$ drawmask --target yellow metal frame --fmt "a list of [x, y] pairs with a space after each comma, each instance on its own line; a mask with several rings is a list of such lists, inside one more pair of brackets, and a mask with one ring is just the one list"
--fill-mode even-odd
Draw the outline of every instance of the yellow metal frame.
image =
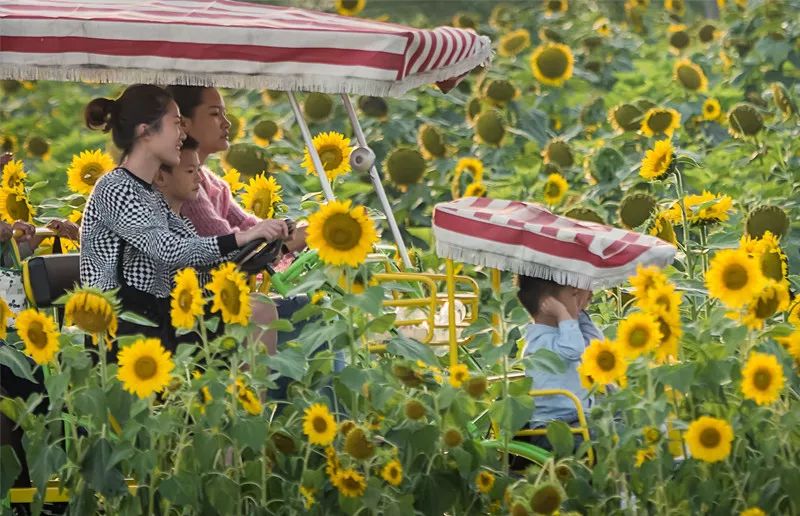
[[[424, 343], [430, 343], [434, 334], [434, 319], [437, 309], [437, 292], [436, 283], [425, 274], [413, 273], [374, 273], [370, 279], [378, 284], [397, 281], [421, 283], [428, 287], [429, 293], [428, 297], [414, 298], [402, 298], [393, 290], [393, 299], [385, 299], [381, 305], [388, 308], [409, 307], [427, 309], [427, 318], [413, 319], [395, 319], [395, 326], [412, 326], [427, 323], [427, 334]], [[380, 344], [369, 345], [369, 351], [379, 352], [384, 351], [387, 346]]]
[[[45, 488], [43, 501], [47, 503], [65, 503], [70, 501], [70, 495], [68, 491], [59, 487], [59, 480], [50, 480]], [[24, 488], [12, 488], [9, 492], [11, 504], [21, 504], [32, 503], [38, 490], [34, 487]], [[127, 481], [129, 492], [134, 496], [139, 486], [133, 480], [129, 479]]]

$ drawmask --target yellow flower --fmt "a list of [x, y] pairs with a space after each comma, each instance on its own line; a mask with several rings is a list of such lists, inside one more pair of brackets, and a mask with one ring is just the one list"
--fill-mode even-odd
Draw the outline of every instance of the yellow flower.
[[[200, 413], [204, 414], [207, 406], [214, 400], [207, 386], [204, 386], [199, 389], [200, 401], [199, 409]], [[198, 379], [202, 377], [202, 372], [195, 370], [192, 374], [193, 378]]]
[[399, 486], [403, 479], [403, 472], [402, 467], [399, 461], [395, 459], [387, 463], [381, 470], [381, 477], [388, 483], [393, 486]]
[[26, 309], [18, 314], [15, 322], [18, 334], [25, 345], [24, 353], [31, 357], [37, 364], [43, 365], [52, 361], [59, 349], [59, 334], [54, 320], [49, 316], [39, 312], [35, 309]]
[[160, 392], [169, 384], [171, 371], [175, 368], [171, 358], [171, 354], [163, 348], [159, 339], [148, 338], [137, 340], [132, 344], [121, 349], [118, 355], [118, 361], [119, 367], [117, 377], [122, 383], [125, 390], [141, 398], [145, 398], [156, 392]]
[[762, 329], [765, 320], [780, 312], [785, 310], [789, 305], [789, 295], [787, 286], [785, 282], [780, 283], [768, 278], [763, 285], [762, 289], [756, 294], [746, 306], [743, 314], [738, 313], [730, 314], [732, 318], [740, 320], [749, 328], [754, 329]]
[[686, 440], [689, 450], [694, 458], [708, 462], [715, 462], [723, 460], [730, 454], [733, 437], [733, 430], [727, 421], [713, 417], [703, 416], [689, 424], [686, 434]]
[[782, 337], [777, 339], [787, 350], [794, 359], [796, 364], [800, 367], [800, 327], [786, 337]]
[[24, 170], [24, 166], [22, 160], [12, 160], [5, 164], [2, 170], [2, 179], [0, 179], [0, 188], [10, 190], [21, 190], [27, 177], [27, 173]]
[[341, 15], [348, 16], [354, 16], [361, 12], [364, 8], [366, 4], [366, 0], [335, 0], [335, 4], [337, 13]]
[[779, 243], [780, 238], [775, 236], [771, 231], [766, 230], [761, 238], [754, 238], [744, 234], [740, 242], [740, 247], [744, 249], [755, 259], [759, 262], [762, 273], [765, 277], [779, 282], [783, 282], [787, 279], [788, 271], [788, 258], [781, 248]]
[[318, 402], [305, 409], [303, 420], [303, 432], [308, 438], [310, 443], [325, 446], [331, 444], [336, 436], [337, 430], [335, 421], [333, 417], [330, 413], [328, 407]]
[[366, 488], [366, 482], [364, 476], [351, 467], [346, 469], [343, 469], [338, 472], [333, 483], [342, 496], [354, 498], [362, 496]]
[[454, 171], [454, 175], [451, 184], [452, 195], [454, 199], [461, 197], [460, 193], [461, 189], [461, 177], [466, 172], [470, 174], [472, 183], [481, 183], [483, 178], [484, 167], [482, 163], [479, 159], [472, 157], [467, 157], [465, 158], [460, 158], [456, 164]]
[[340, 468], [339, 460], [334, 447], [329, 445], [325, 447], [326, 462], [326, 466], [325, 471], [332, 483], [334, 482], [337, 474]]
[[449, 383], [456, 388], [460, 388], [464, 381], [466, 381], [469, 377], [469, 372], [467, 366], [463, 364], [457, 364], [450, 369]]
[[727, 116], [729, 128], [729, 133], [736, 138], [742, 138], [754, 136], [760, 132], [764, 126], [764, 122], [763, 117], [756, 106], [746, 103], [739, 103], [729, 110]]
[[650, 290], [658, 286], [666, 284], [668, 280], [659, 267], [655, 266], [643, 266], [639, 263], [636, 270], [636, 275], [629, 277], [629, 281], [634, 289], [633, 294], [640, 299], [644, 299]]
[[417, 140], [419, 150], [424, 158], [428, 160], [443, 157], [447, 155], [447, 147], [445, 143], [444, 135], [440, 129], [433, 124], [426, 123], [419, 126]]
[[609, 18], [603, 17], [594, 22], [592, 27], [597, 33], [599, 35], [603, 37], [607, 37], [611, 35], [611, 30]]
[[197, 318], [203, 316], [204, 312], [204, 302], [203, 295], [196, 272], [193, 268], [186, 268], [179, 271], [175, 277], [175, 287], [171, 294], [171, 319], [173, 328], [192, 329], [194, 326]]
[[495, 477], [492, 473], [488, 471], [483, 470], [478, 473], [476, 480], [476, 485], [480, 493], [486, 494], [489, 493], [494, 485], [495, 481]]
[[253, 130], [253, 140], [260, 145], [267, 146], [272, 142], [282, 139], [283, 133], [279, 125], [272, 120], [261, 120], [254, 125]]
[[641, 164], [640, 173], [641, 177], [648, 180], [657, 180], [664, 179], [669, 173], [673, 171], [673, 160], [674, 150], [669, 139], [657, 141], [652, 149], [647, 150]]
[[530, 65], [534, 76], [536, 80], [545, 85], [559, 87], [563, 85], [572, 76], [573, 72], [574, 58], [571, 50], [568, 46], [558, 43], [546, 43], [536, 48], [530, 58]]
[[[313, 144], [319, 156], [328, 179], [332, 181], [337, 177], [351, 171], [350, 160], [350, 155], [353, 149], [350, 146], [350, 139], [337, 132], [328, 132], [319, 134], [313, 138]], [[316, 175], [316, 171], [308, 149], [305, 147], [303, 165], [309, 175]]]
[[116, 337], [118, 322], [117, 316], [118, 308], [104, 293], [98, 290], [87, 288], [82, 288], [71, 293], [65, 305], [64, 324], [68, 326], [75, 325], [85, 332], [92, 335], [94, 344], [97, 344], [97, 340], [100, 335], [104, 335], [109, 346], [111, 340]]
[[653, 316], [647, 313], [640, 312], [631, 314], [619, 324], [617, 335], [617, 342], [627, 357], [634, 358], [654, 350], [658, 345], [662, 338], [658, 323]]
[[767, 405], [776, 402], [779, 398], [784, 386], [785, 380], [782, 367], [774, 355], [762, 353], [751, 353], [742, 370], [742, 380], [741, 389], [744, 397], [754, 401], [759, 405]]
[[50, 143], [44, 138], [40, 136], [31, 136], [25, 143], [25, 151], [31, 156], [37, 157], [45, 161], [49, 160], [51, 155], [51, 150]]
[[766, 514], [763, 510], [758, 507], [752, 507], [743, 511], [738, 515], [741, 516], [766, 516]]
[[314, 492], [315, 494], [315, 489], [311, 488], [301, 485], [299, 488], [299, 492], [303, 497], [303, 501], [305, 509], [310, 509], [314, 505], [315, 501]]
[[738, 308], [748, 303], [755, 294], [761, 290], [764, 280], [763, 276], [756, 262], [743, 250], [726, 249], [716, 253], [711, 262], [705, 278], [706, 285], [710, 296], [719, 299], [730, 308]]
[[623, 357], [620, 347], [607, 339], [601, 340], [593, 339], [584, 352], [582, 358], [582, 371], [588, 376], [590, 376], [595, 383], [604, 384], [612, 383], [616, 381], [621, 377], [625, 375], [627, 368], [627, 364]]
[[721, 115], [721, 106], [719, 101], [715, 98], [709, 98], [704, 101], [702, 109], [703, 113], [702, 117], [705, 120], [713, 121], [714, 120], [718, 120]]
[[681, 16], [685, 13], [685, 5], [684, 0], [665, 0], [664, 5], [666, 10], [674, 14]]
[[351, 201], [346, 201], [331, 201], [322, 206], [320, 210], [309, 217], [308, 235], [307, 240], [309, 247], [318, 251], [320, 259], [324, 262], [331, 265], [348, 265], [355, 267], [363, 263], [378, 238], [374, 224], [362, 205], [351, 209]]
[[635, 467], [639, 468], [645, 461], [651, 460], [655, 458], [657, 449], [653, 446], [651, 446], [646, 448], [637, 450], [636, 455], [635, 463]]
[[314, 305], [318, 304], [325, 298], [326, 292], [323, 290], [318, 290], [313, 293], [313, 294], [310, 299], [310, 303]]
[[98, 179], [108, 172], [112, 170], [115, 166], [113, 158], [108, 154], [99, 150], [85, 151], [73, 156], [72, 161], [67, 171], [68, 180], [67, 185], [73, 192], [85, 195], [89, 195], [92, 191]]
[[244, 274], [236, 269], [235, 263], [226, 263], [211, 272], [211, 280], [206, 287], [213, 295], [211, 312], [221, 312], [222, 319], [225, 324], [233, 324], [248, 325], [251, 314], [250, 297], [250, 291]]
[[561, 202], [568, 189], [568, 184], [565, 178], [561, 174], [553, 173], [548, 176], [543, 188], [544, 200], [549, 205], [555, 205]]
[[242, 198], [243, 207], [250, 211], [257, 217], [261, 219], [273, 218], [275, 211], [275, 205], [282, 200], [280, 193], [281, 187], [271, 175], [268, 179], [264, 174], [260, 174], [255, 177], [250, 179]]
[[643, 309], [652, 312], [658, 312], [659, 309], [662, 309], [668, 314], [678, 315], [682, 297], [680, 293], [676, 291], [672, 284], [669, 283], [656, 286], [648, 291], [644, 298], [637, 298], [637, 305]]
[[18, 220], [26, 222], [32, 222], [35, 211], [21, 187], [13, 190], [0, 188], [0, 219], [10, 224]]
[[[728, 212], [732, 209], [732, 197], [725, 195], [714, 195], [707, 191], [703, 191], [700, 195], [693, 194], [685, 196], [683, 200], [687, 221], [691, 223], [702, 224], [708, 224], [728, 220], [729, 216]], [[664, 216], [674, 224], [682, 224], [683, 220], [680, 203], [676, 201], [668, 210], [664, 212]]]
[[688, 59], [681, 59], [675, 63], [673, 71], [675, 80], [688, 90], [697, 92], [707, 90], [708, 84], [708, 80], [703, 71], [702, 68]]
[[649, 234], [654, 236], [674, 246], [677, 246], [677, 240], [673, 224], [662, 212], [657, 214], [653, 222], [653, 227], [649, 230]]
[[659, 344], [655, 351], [656, 360], [661, 363], [669, 361], [672, 358], [677, 358], [682, 329], [680, 325], [680, 317], [676, 314], [669, 314], [662, 310], [652, 314], [655, 318], [659, 326], [659, 330], [662, 336]]
[[263, 409], [262, 405], [255, 392], [251, 389], [247, 387], [243, 380], [236, 378], [235, 385], [228, 386], [227, 391], [233, 393], [234, 391], [239, 402], [246, 411], [253, 416], [257, 416], [261, 415]]
[[246, 187], [245, 183], [240, 181], [240, 172], [235, 168], [230, 168], [222, 178], [229, 186], [230, 190], [233, 195], [236, 195], [238, 192]]
[[487, 188], [483, 183], [479, 183], [473, 182], [468, 185], [465, 191], [464, 197], [484, 197], [487, 192]]
[[641, 122], [640, 132], [647, 137], [652, 137], [656, 135], [664, 135], [671, 138], [675, 130], [680, 128], [680, 113], [674, 109], [668, 108], [653, 107], [646, 112]]
[[651, 426], [646, 426], [642, 431], [645, 443], [645, 444], [650, 445], [656, 444], [660, 441], [661, 437], [661, 433], [657, 427]]
[[502, 35], [498, 43], [498, 54], [504, 57], [512, 57], [517, 55], [530, 46], [531, 42], [530, 32], [525, 29], [518, 29]]
[[13, 315], [8, 305], [4, 299], [0, 297], [0, 339], [5, 339], [7, 335], [7, 322]]

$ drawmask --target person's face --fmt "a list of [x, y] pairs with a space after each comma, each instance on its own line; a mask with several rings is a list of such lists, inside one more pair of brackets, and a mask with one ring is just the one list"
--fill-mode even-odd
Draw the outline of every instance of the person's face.
[[184, 150], [180, 152], [180, 162], [173, 168], [172, 172], [167, 172], [159, 170], [156, 182], [159, 189], [168, 200], [173, 200], [183, 202], [187, 202], [196, 200], [199, 190], [201, 181], [199, 157], [196, 150]]
[[199, 151], [204, 154], [211, 154], [229, 149], [229, 129], [231, 125], [226, 116], [225, 104], [219, 92], [214, 88], [203, 88], [201, 104], [196, 107], [191, 117], [184, 117], [184, 131], [199, 142]]
[[171, 167], [176, 166], [180, 160], [180, 149], [185, 136], [181, 126], [181, 117], [176, 103], [170, 101], [167, 111], [162, 117], [158, 131], [154, 131], [150, 128], [145, 128], [144, 139], [150, 152], [164, 164]]

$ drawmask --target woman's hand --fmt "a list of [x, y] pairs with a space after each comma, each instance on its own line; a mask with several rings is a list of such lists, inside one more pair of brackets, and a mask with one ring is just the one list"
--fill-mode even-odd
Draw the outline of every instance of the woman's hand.
[[286, 222], [282, 220], [267, 219], [260, 222], [247, 230], [236, 233], [236, 241], [238, 246], [241, 247], [254, 240], [262, 238], [268, 241], [273, 241], [279, 239], [287, 239], [289, 234]]
[[0, 220], [0, 243], [5, 242], [11, 239], [13, 235], [12, 227], [8, 224]]
[[47, 225], [47, 227], [55, 232], [57, 236], [75, 241], [79, 241], [79, 226], [68, 220], [61, 220], [53, 219]]
[[16, 240], [19, 242], [26, 242], [34, 239], [36, 231], [36, 227], [29, 223], [23, 221], [17, 220], [12, 225], [12, 231]]

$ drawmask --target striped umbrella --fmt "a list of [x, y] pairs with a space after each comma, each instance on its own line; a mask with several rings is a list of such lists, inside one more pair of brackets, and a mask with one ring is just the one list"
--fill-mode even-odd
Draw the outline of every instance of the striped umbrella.
[[470, 30], [442, 27], [426, 30], [299, 9], [227, 0], [110, 0], [100, 1], [52, 0], [25, 0], [21, 1], [0, 1], [0, 77], [8, 79], [80, 80], [127, 83], [188, 84], [241, 88], [348, 93], [377, 96], [398, 96], [419, 85], [437, 82], [443, 90], [451, 89], [463, 75], [491, 58], [491, 40]]
[[552, 280], [558, 283], [592, 290], [620, 284], [636, 272], [637, 265], [656, 265], [662, 268], [673, 261], [676, 251], [675, 247], [655, 237], [591, 222], [581, 221], [557, 215], [536, 203], [468, 197], [436, 205], [433, 216], [433, 228], [437, 252], [440, 256], [476, 265], [481, 265]]

